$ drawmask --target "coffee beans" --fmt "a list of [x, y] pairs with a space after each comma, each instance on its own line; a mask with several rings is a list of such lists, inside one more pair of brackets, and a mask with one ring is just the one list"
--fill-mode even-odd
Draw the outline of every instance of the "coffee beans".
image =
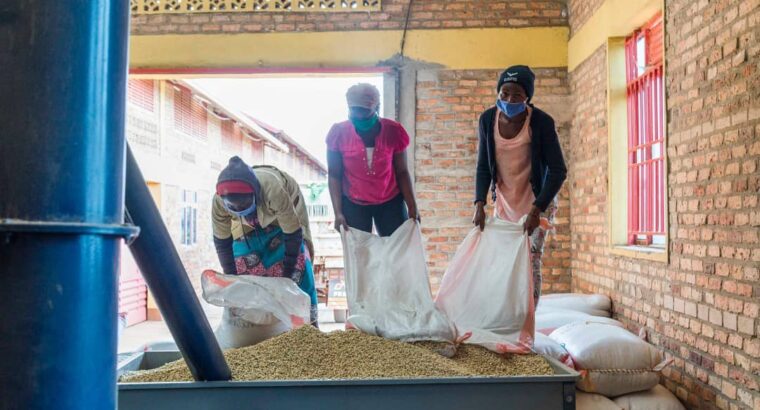
[[[225, 356], [233, 374], [233, 379], [238, 381], [269, 380], [415, 378], [538, 375], [553, 374], [553, 370], [543, 357], [536, 355], [500, 355], [477, 346], [466, 345], [457, 347], [440, 343], [423, 342], [412, 344], [388, 340], [353, 330], [324, 333], [310, 326], [305, 326], [252, 346], [225, 351]], [[182, 359], [151, 370], [135, 372], [122, 376], [120, 382], [154, 382], [193, 381], [192, 376]], [[452, 356], [448, 359], [442, 353]]]

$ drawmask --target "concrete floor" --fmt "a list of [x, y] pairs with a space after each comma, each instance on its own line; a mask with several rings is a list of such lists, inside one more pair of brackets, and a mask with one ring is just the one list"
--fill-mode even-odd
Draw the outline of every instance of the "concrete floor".
[[[128, 327], [123, 330], [119, 339], [118, 348], [119, 353], [131, 352], [137, 350], [142, 350], [146, 344], [158, 343], [163, 344], [165, 343], [170, 344], [174, 342], [165, 321], [147, 321]], [[332, 311], [328, 309], [325, 305], [320, 305], [319, 316], [319, 325], [321, 330], [325, 332], [330, 332], [336, 330], [344, 330], [346, 326], [342, 323], [335, 323], [333, 317]], [[219, 307], [210, 305], [202, 301], [202, 305], [212, 329], [216, 328], [221, 320], [223, 309]]]

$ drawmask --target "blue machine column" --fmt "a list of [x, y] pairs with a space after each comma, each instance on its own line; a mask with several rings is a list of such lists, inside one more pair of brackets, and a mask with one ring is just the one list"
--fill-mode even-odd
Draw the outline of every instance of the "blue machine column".
[[124, 123], [129, 13], [127, 0], [1, 0], [0, 5], [0, 409], [112, 409], [116, 407], [117, 283], [120, 241], [133, 230], [123, 225], [125, 158]]

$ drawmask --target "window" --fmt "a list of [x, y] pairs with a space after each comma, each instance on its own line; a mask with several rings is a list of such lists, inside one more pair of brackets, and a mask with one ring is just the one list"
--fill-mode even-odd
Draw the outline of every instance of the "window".
[[186, 88], [175, 85], [174, 98], [174, 125], [176, 129], [190, 136], [202, 139], [206, 139], [207, 133], [207, 113], [204, 107], [199, 103], [193, 99], [191, 91]]
[[329, 214], [329, 209], [327, 205], [307, 205], [307, 213], [310, 218], [319, 217], [327, 217]]
[[130, 79], [128, 82], [128, 102], [132, 105], [152, 113], [155, 109], [155, 102], [154, 98], [155, 94], [155, 82], [152, 80]]
[[627, 188], [628, 192], [627, 201], [627, 245], [665, 245], [666, 210], [665, 167], [665, 140], [663, 58], [663, 24], [662, 17], [659, 13], [646, 25], [625, 40], [626, 97], [627, 101]]
[[181, 230], [180, 237], [182, 245], [192, 245], [197, 243], [197, 207], [198, 199], [197, 192], [187, 190], [183, 190], [181, 198], [182, 209], [181, 210]]
[[242, 134], [240, 128], [236, 126], [234, 122], [230, 120], [226, 120], [222, 122], [221, 130], [223, 146], [228, 149], [238, 153], [242, 152], [243, 146], [243, 141]]

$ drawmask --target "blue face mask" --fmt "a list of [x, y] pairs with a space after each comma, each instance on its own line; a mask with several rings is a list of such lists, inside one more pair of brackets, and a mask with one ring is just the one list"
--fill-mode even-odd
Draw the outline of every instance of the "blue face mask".
[[526, 102], [514, 103], [509, 103], [500, 99], [497, 99], [496, 106], [503, 112], [508, 116], [506, 117], [512, 118], [520, 114], [525, 111], [527, 106]]
[[246, 209], [242, 211], [235, 211], [229, 208], [227, 208], [228, 211], [234, 215], [243, 218], [251, 215], [256, 212], [257, 207], [255, 201], [254, 201], [249, 208]]

